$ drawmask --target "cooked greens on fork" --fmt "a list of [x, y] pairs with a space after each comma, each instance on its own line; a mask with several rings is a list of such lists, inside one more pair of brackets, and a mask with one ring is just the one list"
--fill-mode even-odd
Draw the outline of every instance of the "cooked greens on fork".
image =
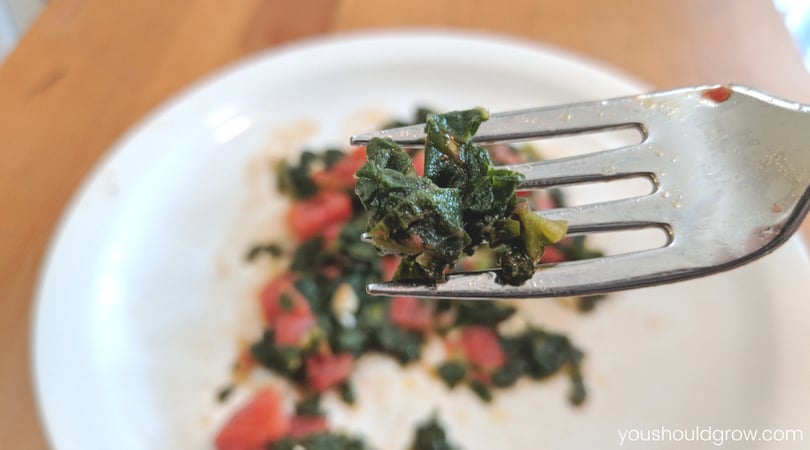
[[[520, 190], [628, 178], [646, 178], [652, 183], [653, 191], [640, 196], [538, 212], [545, 219], [567, 221], [569, 235], [656, 227], [664, 231], [668, 241], [661, 247], [618, 254], [589, 260], [540, 265], [528, 281], [519, 285], [504, 284], [504, 275], [497, 270], [448, 274], [445, 282], [436, 284], [400, 281], [368, 285], [370, 294], [446, 298], [523, 298], [577, 296], [618, 291], [681, 281], [722, 272], [749, 263], [777, 249], [797, 230], [810, 209], [810, 106], [782, 100], [744, 86], [708, 85], [624, 97], [498, 113], [482, 124], [472, 141], [483, 143], [511, 142], [616, 129], [636, 129], [642, 136], [641, 142], [595, 153], [510, 167], [526, 176]], [[403, 145], [435, 145], [428, 136], [432, 127], [423, 125], [384, 130], [351, 137], [351, 143], [362, 144], [373, 138], [388, 138]], [[676, 193], [677, 202], [668, 197]]]
[[402, 260], [394, 276], [395, 280], [442, 282], [448, 269], [453, 267], [463, 255], [472, 255], [478, 246], [486, 244], [495, 252], [500, 269], [499, 282], [518, 286], [533, 276], [545, 246], [560, 241], [566, 233], [566, 222], [546, 219], [533, 213], [525, 199], [516, 196], [516, 189], [526, 178], [513, 170], [494, 167], [486, 150], [471, 141], [481, 123], [489, 117], [485, 110], [479, 108], [442, 114], [432, 114], [427, 117], [425, 148], [424, 176], [419, 176], [409, 155], [393, 141], [379, 138], [371, 139], [366, 148], [368, 162], [357, 171], [356, 193], [370, 213], [366, 238], [384, 253], [401, 256]]

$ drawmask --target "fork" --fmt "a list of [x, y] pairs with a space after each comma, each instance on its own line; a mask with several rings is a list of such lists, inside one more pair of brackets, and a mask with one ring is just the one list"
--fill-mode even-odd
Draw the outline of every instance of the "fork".
[[[589, 154], [507, 167], [526, 175], [521, 190], [632, 177], [647, 177], [654, 185], [650, 194], [630, 198], [536, 212], [549, 219], [568, 221], [569, 235], [651, 227], [663, 228], [668, 242], [657, 248], [585, 260], [539, 265], [533, 277], [519, 287], [496, 283], [496, 271], [451, 273], [446, 282], [432, 285], [409, 282], [384, 282], [367, 285], [367, 292], [377, 295], [475, 299], [577, 296], [611, 292], [680, 281], [710, 275], [746, 264], [775, 250], [796, 231], [810, 208], [810, 106], [774, 98], [751, 88], [734, 85], [708, 85], [612, 99], [492, 114], [480, 127], [473, 141], [482, 144], [509, 142], [633, 127], [641, 132], [641, 143]], [[374, 137], [389, 138], [404, 146], [424, 146], [424, 126], [416, 125], [353, 136], [350, 143], [361, 146]]]

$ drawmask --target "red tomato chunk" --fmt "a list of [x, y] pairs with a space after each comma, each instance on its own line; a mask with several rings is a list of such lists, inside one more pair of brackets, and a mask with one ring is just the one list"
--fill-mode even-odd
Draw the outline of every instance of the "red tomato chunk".
[[566, 259], [565, 255], [558, 248], [551, 246], [546, 246], [542, 255], [541, 260], [542, 263], [557, 263], [565, 261]]
[[287, 213], [287, 223], [290, 230], [297, 239], [302, 241], [312, 238], [332, 224], [346, 222], [352, 215], [352, 200], [348, 193], [333, 191], [322, 191], [313, 197], [293, 204]]
[[465, 355], [470, 363], [485, 371], [489, 372], [494, 371], [502, 367], [506, 361], [506, 357], [496, 334], [492, 329], [480, 326], [473, 326], [463, 329], [461, 337], [461, 344]]
[[269, 443], [282, 437], [288, 432], [290, 425], [288, 418], [284, 416], [281, 399], [278, 393], [272, 390], [265, 390], [260, 392], [232, 416], [216, 436], [215, 445], [218, 450], [261, 450]]
[[394, 324], [404, 329], [415, 331], [428, 331], [433, 324], [434, 302], [430, 301], [425, 301], [412, 297], [396, 297], [391, 300], [389, 310], [389, 317]]
[[265, 320], [266, 325], [271, 328], [275, 328], [279, 317], [283, 316], [312, 317], [312, 312], [308, 301], [293, 285], [294, 277], [290, 274], [283, 274], [268, 283], [260, 294], [260, 299]]
[[293, 416], [290, 421], [289, 436], [295, 439], [303, 438], [310, 435], [327, 431], [328, 426], [326, 416]]
[[358, 147], [351, 153], [347, 155], [328, 169], [315, 172], [310, 175], [314, 183], [320, 188], [324, 190], [351, 190], [355, 184], [355, 179], [354, 175], [357, 171], [366, 161], [366, 156], [365, 147]]
[[425, 154], [424, 150], [421, 150], [413, 155], [413, 165], [416, 172], [418, 176], [424, 176]]
[[312, 316], [300, 316], [287, 315], [280, 317], [277, 321], [274, 336], [274, 341], [277, 346], [286, 346], [299, 348], [304, 345], [310, 332], [316, 325], [316, 319]]
[[317, 392], [322, 392], [330, 388], [342, 384], [349, 376], [353, 367], [353, 358], [351, 354], [345, 353], [333, 355], [329, 354], [315, 355], [306, 359], [306, 373], [310, 386]]

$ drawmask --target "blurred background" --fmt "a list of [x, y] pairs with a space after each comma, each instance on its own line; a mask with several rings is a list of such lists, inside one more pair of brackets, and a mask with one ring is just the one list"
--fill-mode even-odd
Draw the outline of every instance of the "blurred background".
[[805, 65], [810, 71], [810, 3], [806, 0], [774, 0], [775, 7], [783, 15], [786, 27], [793, 37], [803, 56]]
[[18, 40], [47, 4], [47, 0], [0, 0], [0, 63], [4, 60], [6, 55], [14, 48]]
[[[0, 0], [0, 64], [4, 60], [5, 56], [11, 52], [25, 31], [47, 5], [49, 0]], [[810, 1], [804, 0], [773, 0], [774, 6], [784, 18], [785, 24], [803, 55], [806, 67], [810, 70]]]

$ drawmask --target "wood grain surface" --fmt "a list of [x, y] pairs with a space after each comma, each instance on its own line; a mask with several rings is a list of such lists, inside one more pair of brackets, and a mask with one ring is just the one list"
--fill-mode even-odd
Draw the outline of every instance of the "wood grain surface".
[[[0, 69], [0, 449], [33, 449], [48, 448], [35, 406], [29, 359], [31, 309], [39, 268], [51, 233], [71, 194], [99, 157], [139, 118], [183, 87], [218, 68], [256, 52], [299, 39], [349, 30], [423, 27], [486, 31], [556, 46], [602, 62], [655, 87], [666, 88], [713, 82], [733, 82], [755, 86], [779, 96], [810, 103], [810, 78], [778, 14], [768, 0], [689, 0], [677, 1], [617, 0], [613, 1], [557, 0], [413, 0], [406, 2], [390, 0], [241, 0], [227, 3], [219, 0], [131, 0], [124, 2], [104, 0], [53, 0]], [[802, 232], [810, 238], [810, 227], [806, 221]]]

